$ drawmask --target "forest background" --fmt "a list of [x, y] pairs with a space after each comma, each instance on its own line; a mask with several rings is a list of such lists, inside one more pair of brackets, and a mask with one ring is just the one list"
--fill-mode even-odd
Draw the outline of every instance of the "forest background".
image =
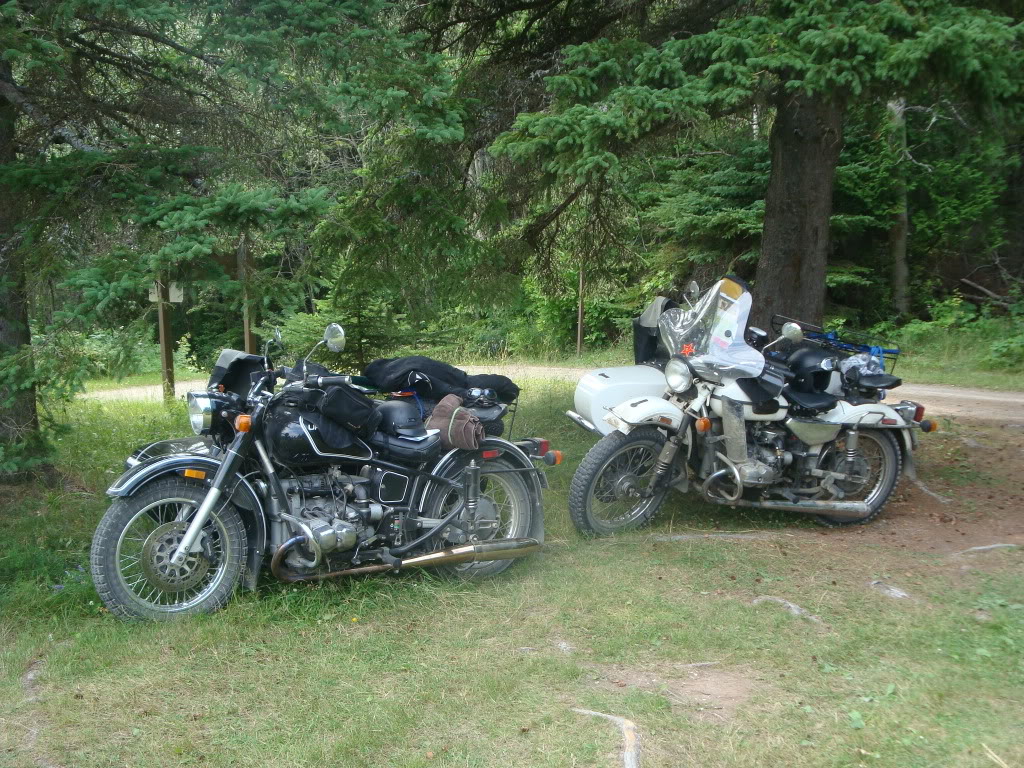
[[98, 376], [116, 377], [155, 366], [156, 312], [148, 294], [155, 281], [176, 282], [184, 292], [170, 319], [179, 364], [207, 371], [221, 348], [243, 346], [243, 309], [262, 336], [279, 325], [293, 354], [306, 351], [330, 321], [343, 322], [353, 343], [338, 367], [356, 368], [376, 357], [412, 351], [458, 361], [494, 358], [565, 359], [576, 352], [582, 312], [582, 346], [589, 351], [629, 346], [630, 321], [655, 294], [678, 296], [691, 278], [703, 285], [729, 271], [753, 282], [759, 324], [778, 312], [834, 327], [863, 330], [924, 353], [942, 346], [980, 371], [1024, 371], [1024, 143], [1022, 30], [1017, 3], [932, 0], [683, 1], [645, 0], [243, 1], [15, 0], [0, 3], [0, 472], [46, 460], [47, 433], [58, 426], [50, 407]]

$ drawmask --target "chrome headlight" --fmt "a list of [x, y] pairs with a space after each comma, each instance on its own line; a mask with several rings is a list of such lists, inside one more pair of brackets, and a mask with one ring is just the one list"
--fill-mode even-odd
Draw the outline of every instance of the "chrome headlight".
[[210, 434], [213, 421], [214, 405], [208, 393], [198, 392], [189, 392], [187, 396], [187, 408], [192, 428], [197, 435]]
[[673, 356], [666, 365], [665, 370], [665, 376], [667, 385], [669, 389], [676, 393], [681, 393], [687, 391], [692, 387], [694, 378], [692, 369], [687, 361], [682, 356]]

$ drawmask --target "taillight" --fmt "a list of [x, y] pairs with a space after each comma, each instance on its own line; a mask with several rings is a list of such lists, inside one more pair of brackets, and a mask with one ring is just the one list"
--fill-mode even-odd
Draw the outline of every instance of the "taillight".
[[919, 422], [923, 420], [925, 413], [925, 409], [923, 405], [917, 405], [915, 409], [913, 420], [916, 422]]
[[537, 449], [537, 455], [544, 456], [550, 449], [550, 441], [545, 439], [538, 440]]

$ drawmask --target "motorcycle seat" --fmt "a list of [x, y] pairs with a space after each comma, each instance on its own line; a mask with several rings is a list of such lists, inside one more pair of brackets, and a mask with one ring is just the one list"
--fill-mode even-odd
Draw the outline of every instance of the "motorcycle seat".
[[827, 393], [821, 393], [801, 392], [788, 385], [783, 391], [784, 396], [793, 404], [800, 408], [812, 411], [823, 411], [830, 410], [835, 406], [838, 401], [836, 397]]
[[900, 386], [902, 382], [901, 378], [895, 376], [890, 374], [873, 374], [869, 375], [864, 375], [860, 376], [857, 382], [860, 387], [874, 389], [891, 389]]

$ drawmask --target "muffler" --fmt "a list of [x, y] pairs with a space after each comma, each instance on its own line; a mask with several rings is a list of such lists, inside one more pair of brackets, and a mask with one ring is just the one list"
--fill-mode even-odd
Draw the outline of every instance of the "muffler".
[[543, 547], [539, 540], [532, 538], [520, 538], [500, 539], [457, 546], [387, 563], [368, 565], [322, 574], [299, 575], [289, 571], [284, 566], [284, 559], [290, 549], [305, 540], [305, 536], [297, 536], [285, 542], [272, 557], [271, 570], [275, 577], [287, 583], [306, 581], [320, 581], [333, 578], [404, 570], [410, 568], [424, 568], [471, 562], [514, 559], [539, 551]]
[[792, 502], [779, 500], [757, 501], [751, 501], [742, 499], [730, 500], [708, 497], [713, 503], [734, 507], [745, 507], [786, 511], [807, 514], [824, 514], [842, 521], [854, 521], [862, 519], [868, 516], [871, 510], [868, 504], [863, 502], [826, 501], [808, 500], [796, 501]]

